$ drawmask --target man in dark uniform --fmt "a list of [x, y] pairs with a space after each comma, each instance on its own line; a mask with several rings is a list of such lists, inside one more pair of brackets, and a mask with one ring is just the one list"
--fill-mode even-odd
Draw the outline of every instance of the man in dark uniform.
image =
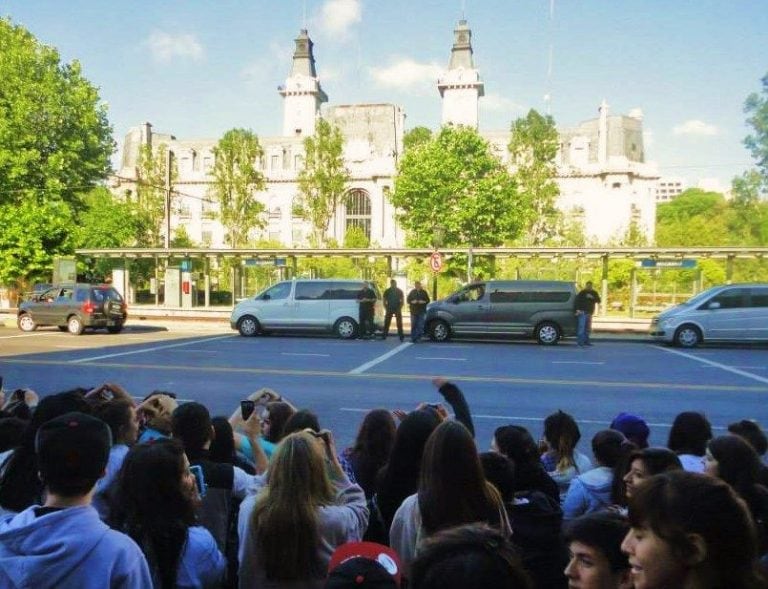
[[424, 324], [427, 304], [430, 302], [430, 297], [419, 281], [416, 281], [413, 289], [409, 293], [407, 299], [409, 306], [411, 318], [411, 341], [416, 344], [424, 334]]
[[396, 281], [393, 278], [390, 282], [390, 287], [385, 290], [383, 294], [383, 301], [385, 309], [385, 319], [382, 339], [386, 339], [388, 335], [389, 329], [393, 315], [395, 316], [398, 334], [400, 341], [404, 341], [402, 322], [402, 309], [404, 302], [404, 294], [402, 290], [397, 287]]
[[359, 339], [370, 339], [374, 337], [374, 306], [376, 299], [376, 294], [369, 283], [365, 282], [362, 288], [358, 293], [357, 298], [359, 305]]
[[592, 282], [588, 281], [583, 289], [577, 294], [575, 302], [575, 312], [577, 319], [577, 342], [579, 346], [591, 346], [590, 337], [592, 319], [596, 305], [600, 303], [601, 299], [597, 292], [593, 290]]

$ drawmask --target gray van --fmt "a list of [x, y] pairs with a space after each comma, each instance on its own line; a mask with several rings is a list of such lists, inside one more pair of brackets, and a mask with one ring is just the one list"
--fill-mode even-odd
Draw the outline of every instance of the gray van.
[[428, 304], [425, 322], [426, 330], [433, 341], [446, 341], [453, 336], [486, 336], [491, 335], [504, 336], [535, 337], [541, 345], [555, 345], [561, 338], [576, 335], [575, 300], [577, 292], [575, 283], [562, 281], [490, 280], [471, 283], [444, 299]]
[[[253, 336], [260, 333], [277, 332], [319, 332], [334, 333], [343, 340], [357, 337], [359, 326], [359, 305], [356, 298], [366, 281], [361, 280], [329, 279], [295, 279], [276, 283], [255, 296], [241, 301], [234, 307], [230, 319], [230, 326], [244, 336]], [[377, 297], [374, 307], [374, 326], [380, 330], [383, 325], [383, 307], [378, 289], [372, 284]]]
[[652, 319], [650, 335], [658, 341], [689, 348], [706, 341], [755, 342], [768, 342], [768, 284], [761, 283], [727, 285], [711, 288], [696, 295], [686, 302], [666, 310]]

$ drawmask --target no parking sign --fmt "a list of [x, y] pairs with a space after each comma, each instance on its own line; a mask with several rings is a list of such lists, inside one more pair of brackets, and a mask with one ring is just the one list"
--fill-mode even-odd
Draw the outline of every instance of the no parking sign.
[[443, 255], [436, 251], [431, 254], [429, 261], [430, 269], [435, 273], [439, 273], [441, 271], [443, 264]]

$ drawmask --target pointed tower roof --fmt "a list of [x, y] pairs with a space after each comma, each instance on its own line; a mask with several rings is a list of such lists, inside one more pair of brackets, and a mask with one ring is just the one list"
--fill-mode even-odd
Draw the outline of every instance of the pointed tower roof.
[[295, 40], [295, 48], [290, 76], [301, 75], [309, 77], [317, 77], [313, 49], [314, 44], [309, 37], [307, 29], [301, 29], [299, 36]]
[[473, 56], [473, 50], [471, 44], [471, 30], [468, 25], [466, 20], [461, 19], [454, 31], [454, 41], [449, 66], [450, 70], [462, 68], [467, 69], [474, 69]]

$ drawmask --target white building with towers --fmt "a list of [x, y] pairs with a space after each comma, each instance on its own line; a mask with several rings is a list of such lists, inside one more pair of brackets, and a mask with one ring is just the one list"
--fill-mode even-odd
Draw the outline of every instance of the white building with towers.
[[[309, 224], [294, 214], [294, 205], [299, 197], [297, 175], [303, 164], [303, 140], [314, 133], [317, 117], [325, 118], [341, 129], [345, 139], [345, 161], [351, 176], [347, 201], [338, 208], [328, 234], [342, 244], [348, 227], [363, 228], [374, 246], [397, 247], [405, 245], [405, 234], [397, 224], [389, 196], [394, 186], [398, 160], [402, 153], [406, 118], [402, 108], [392, 103], [362, 104], [329, 104], [314, 59], [313, 43], [305, 29], [297, 36], [289, 76], [278, 90], [283, 99], [283, 134], [275, 137], [258, 135], [265, 155], [256, 165], [266, 179], [266, 189], [258, 195], [266, 208], [263, 229], [255, 231], [251, 238], [276, 240], [288, 247], [308, 246]], [[559, 128], [560, 147], [557, 159], [557, 179], [561, 193], [557, 204], [569, 219], [583, 224], [584, 234], [591, 243], [619, 242], [633, 224], [652, 242], [655, 218], [657, 170], [645, 161], [641, 110], [636, 109], [625, 115], [611, 115], [605, 101], [598, 107], [598, 116], [570, 128]], [[177, 197], [173, 200], [171, 227], [183, 226], [191, 239], [206, 246], [225, 247], [224, 229], [216, 218], [216, 204], [208, 196], [216, 139], [180, 139], [171, 134], [154, 133], [150, 122], [131, 129], [124, 139], [122, 160], [115, 189], [119, 194], [134, 188], [141, 144], [167, 144], [178, 164]], [[442, 123], [479, 128], [479, 102], [484, 94], [484, 84], [474, 64], [471, 31], [465, 19], [456, 25], [448, 68], [436, 83], [442, 102]], [[503, 161], [508, 161], [509, 130], [496, 131], [479, 129]]]

